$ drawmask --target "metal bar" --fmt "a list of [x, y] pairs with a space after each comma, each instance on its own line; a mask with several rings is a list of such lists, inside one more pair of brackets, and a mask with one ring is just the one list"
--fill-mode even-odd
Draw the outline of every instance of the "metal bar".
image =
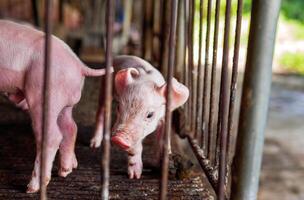
[[161, 0], [157, 0], [153, 1], [153, 22], [152, 33], [153, 31], [152, 38], [152, 56], [153, 64], [159, 68], [160, 68], [160, 59], [161, 53], [160, 49], [161, 45], [161, 26], [162, 12], [162, 8], [163, 2], [162, 4]]
[[169, 154], [168, 150], [169, 140], [171, 132], [171, 122], [172, 114], [170, 109], [172, 100], [172, 83], [174, 68], [173, 70], [174, 63], [176, 35], [177, 13], [177, 0], [171, 0], [171, 11], [170, 22], [169, 45], [169, 50], [168, 67], [167, 84], [166, 97], [167, 101], [166, 102], [165, 125], [165, 131], [163, 139], [163, 145], [162, 174], [160, 186], [160, 199], [163, 200], [167, 199], [168, 179]]
[[161, 52], [161, 71], [163, 75], [167, 75], [168, 63], [168, 56], [169, 52], [168, 45], [167, 45], [169, 42], [169, 36], [170, 18], [170, 9], [171, 11], [170, 5], [170, 1], [163, 1], [162, 14], [162, 40], [160, 52]]
[[143, 27], [143, 58], [150, 61], [152, 60], [152, 48], [151, 48], [153, 45], [152, 37], [153, 23], [153, 1], [151, 0], [146, 0], [144, 1], [143, 2], [143, 10], [144, 14]]
[[46, 148], [49, 140], [48, 136], [49, 128], [49, 108], [50, 98], [49, 100], [50, 92], [50, 76], [51, 78], [50, 71], [51, 73], [50, 64], [51, 44], [52, 22], [51, 24], [52, 4], [52, 0], [46, 0], [44, 5], [45, 9], [44, 26], [45, 24], [44, 30], [45, 34], [44, 53], [44, 60], [43, 83], [43, 91], [40, 92], [43, 94], [42, 105], [43, 110], [42, 121], [42, 138], [41, 147], [42, 153], [41, 151], [40, 180], [40, 200], [47, 200], [47, 184], [44, 180], [46, 179], [46, 168], [47, 162], [46, 164], [47, 153]]
[[58, 8], [59, 11], [59, 21], [60, 23], [64, 23], [64, 0], [59, 0], [58, 5], [59, 10]]
[[203, 91], [203, 81], [198, 81], [204, 76], [203, 72], [202, 61], [202, 55], [201, 57], [202, 52], [203, 24], [203, 0], [200, 0], [200, 4], [199, 15], [200, 16], [199, 23], [199, 49], [198, 68], [198, 76], [197, 81], [198, 79], [197, 90], [197, 101], [196, 120], [196, 126], [194, 134], [194, 138], [197, 138], [199, 132], [201, 135], [202, 117], [202, 109], [203, 103], [202, 105]]
[[[205, 156], [204, 150], [201, 149], [199, 145], [197, 140], [192, 138], [187, 134], [187, 140], [190, 145], [191, 148], [205, 174], [208, 180], [214, 191], [216, 191], [218, 183], [218, 172], [217, 168], [212, 165], [210, 160]], [[225, 195], [224, 199], [227, 200], [228, 198], [228, 196], [226, 192], [225, 192], [224, 196]]]
[[[189, 88], [189, 79], [188, 74], [189, 72], [187, 58], [188, 60], [188, 10], [189, 12], [188, 5], [188, 1], [185, 0], [184, 3], [184, 18], [185, 22], [184, 37], [185, 41], [184, 56], [184, 81], [185, 85]], [[185, 113], [189, 114], [189, 103], [187, 100], [185, 107]], [[188, 129], [188, 127], [189, 121], [187, 117], [185, 119], [186, 129]]]
[[[105, 83], [106, 81], [105, 90], [105, 112], [104, 125], [103, 148], [103, 152], [101, 162], [101, 176], [102, 174], [101, 180], [102, 188], [101, 199], [105, 200], [109, 199], [109, 192], [110, 160], [110, 142], [111, 120], [112, 95], [112, 75], [111, 71], [112, 63], [112, 37], [113, 39], [112, 30], [114, 18], [114, 0], [107, 0], [106, 11], [106, 17], [107, 15], [106, 22], [106, 78]], [[103, 81], [100, 83], [103, 84]]]
[[195, 155], [201, 167], [205, 173], [206, 176], [213, 189], [216, 191], [217, 187], [217, 183], [218, 179], [217, 174], [217, 169], [212, 166], [210, 160], [206, 157], [204, 152], [200, 147], [196, 139], [190, 138], [192, 137], [187, 136], [187, 139], [189, 143], [191, 148]]
[[191, 120], [191, 131], [194, 132], [195, 132], [196, 120], [196, 114], [197, 104], [196, 106], [197, 98], [197, 65], [194, 65], [194, 48], [193, 50], [194, 43], [193, 39], [194, 35], [194, 25], [195, 7], [195, 0], [192, 0], [191, 6], [191, 10], [190, 23], [191, 21], [190, 28], [190, 34], [191, 32], [190, 39], [190, 46], [189, 53], [190, 51], [189, 59], [189, 63], [191, 71], [192, 83], [192, 94], [191, 96], [192, 106], [191, 113], [192, 111]]
[[221, 2], [220, 0], [216, 0], [216, 4], [214, 28], [214, 33], [213, 54], [212, 62], [211, 77], [210, 95], [209, 104], [209, 121], [208, 128], [207, 149], [207, 155], [208, 159], [213, 160], [211, 152], [212, 152], [212, 135], [216, 135], [216, 139], [218, 133], [214, 131], [213, 127], [214, 127], [215, 120], [214, 113], [215, 115], [216, 94], [215, 96], [216, 86], [216, 80], [217, 60], [218, 41], [219, 29], [219, 22], [220, 6]]
[[227, 146], [227, 150], [226, 148], [227, 155], [229, 155], [230, 149], [230, 143], [233, 125], [234, 112], [235, 108], [236, 93], [237, 87], [238, 66], [240, 43], [241, 28], [242, 16], [242, 14], [243, 0], [238, 0], [237, 9], [237, 17], [236, 22], [235, 35], [234, 52], [233, 61], [230, 90], [230, 102], [229, 106], [228, 125], [228, 131]]
[[232, 183], [232, 199], [239, 200], [252, 200], [257, 199], [257, 195], [264, 139], [264, 132], [266, 124], [267, 115], [270, 93], [271, 84], [272, 64], [277, 23], [279, 15], [281, 0], [256, 0], [252, 2], [251, 21], [247, 57], [241, 106], [237, 143], [236, 150], [236, 154], [233, 162]]
[[174, 73], [177, 78], [182, 82], [183, 82], [183, 76], [182, 78], [183, 70], [183, 62], [184, 54], [183, 56], [184, 50], [184, 40], [185, 42], [184, 35], [184, 12], [183, 1], [178, 1], [178, 5], [177, 22], [177, 33], [176, 46], [175, 65], [176, 66], [175, 69]]
[[[155, 30], [156, 30], [155, 34], [157, 34], [158, 38], [158, 44], [156, 49], [157, 53], [158, 61], [158, 68], [161, 70], [163, 62], [162, 57], [163, 53], [163, 49], [164, 33], [163, 29], [164, 25], [164, 14], [165, 16], [164, 10], [165, 4], [164, 0], [157, 0], [159, 5], [158, 7], [159, 9], [159, 13], [157, 25]], [[156, 22], [156, 20], [153, 21]]]
[[32, 12], [34, 21], [34, 25], [37, 27], [41, 26], [40, 25], [40, 22], [38, 8], [38, 2], [37, 0], [33, 0], [31, 1], [32, 5]]
[[189, 55], [188, 59], [190, 72], [189, 70], [189, 78], [191, 86], [192, 91], [190, 94], [190, 119], [190, 125], [191, 131], [194, 131], [195, 122], [195, 118], [196, 112], [194, 111], [196, 108], [196, 94], [197, 90], [196, 85], [196, 74], [197, 74], [196, 70], [197, 70], [193, 62], [193, 32], [195, 8], [195, 0], [190, 0], [189, 2], [190, 6], [189, 7], [190, 11], [189, 22], [188, 26], [189, 25], [188, 29], [189, 33], [188, 35], [189, 39]]
[[206, 114], [207, 108], [207, 91], [209, 87], [209, 63], [209, 56], [210, 36], [210, 32], [211, 16], [212, 0], [208, 0], [207, 13], [207, 23], [206, 32], [205, 55], [204, 74], [204, 78], [203, 97], [203, 103], [202, 101], [203, 107], [202, 111], [203, 123], [203, 132], [201, 136], [201, 145], [205, 150], [205, 142], [206, 138], [205, 135], [207, 131], [206, 123], [207, 117], [207, 112]]
[[220, 110], [219, 114], [220, 116], [218, 126], [220, 126], [220, 147], [219, 164], [219, 168], [218, 195], [218, 200], [225, 200], [225, 195], [226, 167], [227, 156], [226, 152], [227, 144], [228, 122], [229, 95], [228, 90], [229, 92], [228, 77], [229, 47], [230, 26], [231, 16], [231, 0], [226, 0], [225, 22], [224, 33], [223, 55], [222, 64], [221, 80], [220, 93], [220, 105], [219, 110]]

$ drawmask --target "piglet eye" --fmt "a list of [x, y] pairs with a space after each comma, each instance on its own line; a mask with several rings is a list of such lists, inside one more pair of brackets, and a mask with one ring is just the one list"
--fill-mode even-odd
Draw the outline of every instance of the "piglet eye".
[[154, 113], [155, 112], [150, 112], [147, 114], [147, 118], [150, 119], [153, 117]]

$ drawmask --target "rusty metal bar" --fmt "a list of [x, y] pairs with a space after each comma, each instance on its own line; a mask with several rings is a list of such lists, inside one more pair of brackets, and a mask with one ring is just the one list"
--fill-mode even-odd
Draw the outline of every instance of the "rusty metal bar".
[[251, 21], [249, 37], [247, 58], [245, 71], [239, 123], [236, 151], [237, 152], [233, 161], [232, 182], [232, 194], [231, 198], [235, 200], [252, 200], [257, 199], [257, 195], [263, 148], [264, 140], [264, 132], [266, 124], [271, 85], [272, 65], [276, 31], [280, 8], [281, 0], [254, 0], [252, 4]]
[[176, 35], [177, 13], [177, 0], [171, 0], [171, 12], [170, 21], [169, 44], [169, 50], [168, 67], [167, 82], [166, 101], [165, 126], [165, 130], [163, 140], [163, 149], [162, 170], [162, 174], [160, 186], [160, 199], [163, 200], [167, 199], [168, 181], [169, 154], [168, 149], [168, 148], [171, 131], [171, 122], [172, 114], [170, 109], [172, 100], [172, 86], [174, 67], [175, 45]]
[[46, 161], [47, 155], [46, 148], [48, 143], [49, 121], [49, 108], [50, 100], [49, 96], [50, 80], [51, 75], [50, 74], [51, 70], [50, 67], [51, 41], [52, 25], [51, 21], [52, 7], [52, 0], [45, 0], [45, 5], [44, 3], [45, 8], [44, 25], [45, 25], [44, 30], [45, 34], [44, 53], [44, 60], [43, 83], [43, 91], [40, 92], [43, 94], [42, 105], [43, 110], [42, 121], [42, 131], [41, 154], [40, 177], [40, 200], [47, 200], [47, 184], [44, 180], [46, 179]]
[[241, 28], [242, 16], [243, 0], [238, 0], [237, 9], [237, 15], [235, 33], [234, 53], [233, 60], [232, 73], [231, 77], [230, 94], [229, 112], [228, 117], [228, 130], [227, 147], [226, 151], [227, 155], [229, 155], [230, 149], [230, 143], [233, 125], [234, 112], [235, 108], [236, 94], [237, 86], [238, 66], [239, 55], [240, 43]]
[[[186, 134], [187, 136], [187, 140], [190, 145], [191, 148], [198, 161], [208, 180], [214, 191], [216, 191], [218, 184], [218, 172], [217, 168], [212, 165], [210, 160], [205, 156], [204, 149], [203, 151], [198, 143], [198, 140], [191, 138], [192, 137], [188, 134]], [[228, 195], [226, 191], [224, 199], [226, 200], [228, 199]]]
[[193, 37], [194, 25], [195, 5], [195, 0], [190, 0], [189, 3], [189, 17], [188, 36], [188, 59], [189, 75], [189, 80], [191, 90], [190, 95], [189, 104], [190, 102], [190, 108], [189, 112], [190, 120], [190, 130], [194, 132], [195, 119], [196, 111], [195, 113], [196, 107], [196, 81], [196, 70], [194, 65], [193, 56], [194, 49], [193, 48]]
[[184, 55], [183, 56], [184, 50], [184, 40], [185, 42], [184, 35], [184, 9], [183, 5], [184, 5], [183, 1], [178, 1], [178, 5], [177, 22], [177, 26], [176, 35], [177, 33], [176, 40], [176, 46], [175, 65], [175, 69], [174, 73], [177, 78], [183, 83], [183, 65], [184, 59], [183, 61]]
[[[187, 59], [188, 59], [188, 24], [188, 13], [189, 11], [188, 6], [188, 1], [185, 0], [184, 3], [184, 13], [185, 27], [184, 33], [185, 33], [184, 37], [185, 41], [184, 56], [184, 82], [187, 87], [190, 88], [189, 85], [189, 78], [188, 74], [189, 72]], [[189, 114], [189, 103], [187, 100], [185, 107], [185, 113]], [[189, 122], [188, 118], [187, 117], [185, 118], [186, 122], [185, 121], [186, 126], [188, 126]], [[186, 127], [187, 128], [188, 130], [188, 127]]]
[[168, 48], [169, 36], [170, 18], [170, 1], [163, 1], [162, 12], [162, 32], [161, 50], [160, 48], [161, 55], [161, 59], [160, 61], [161, 65], [160, 67], [162, 74], [166, 76], [168, 72], [167, 73], [168, 65], [168, 54], [169, 50]]
[[224, 33], [223, 56], [222, 63], [221, 82], [220, 91], [219, 120], [218, 124], [220, 133], [220, 148], [219, 163], [219, 167], [218, 192], [218, 200], [225, 200], [225, 192], [226, 170], [226, 166], [227, 156], [226, 152], [227, 146], [227, 138], [228, 128], [227, 130], [228, 122], [229, 95], [228, 92], [229, 91], [228, 82], [228, 76], [229, 48], [229, 44], [231, 13], [231, 0], [226, 0], [225, 22]]
[[195, 7], [195, 0], [192, 0], [191, 3], [191, 8], [190, 13], [191, 11], [190, 20], [190, 35], [190, 44], [189, 54], [190, 52], [189, 59], [189, 63], [191, 71], [192, 83], [192, 96], [191, 94], [192, 100], [191, 98], [192, 103], [192, 107], [191, 112], [192, 112], [191, 119], [191, 131], [194, 132], [195, 132], [196, 119], [196, 112], [197, 104], [196, 106], [197, 92], [197, 65], [194, 65], [194, 48], [193, 50], [194, 42], [194, 38], [193, 40], [194, 34], [194, 25]]
[[203, 76], [202, 58], [201, 53], [202, 55], [202, 48], [203, 28], [203, 4], [204, 0], [200, 0], [200, 4], [199, 15], [200, 16], [199, 23], [199, 49], [198, 68], [198, 74], [197, 83], [198, 81], [197, 88], [197, 101], [196, 120], [196, 126], [194, 134], [194, 138], [197, 138], [199, 132], [201, 135], [202, 117], [202, 109], [203, 103], [202, 105], [203, 93], [203, 81], [199, 81]]
[[203, 106], [202, 110], [203, 126], [202, 124], [203, 131], [201, 135], [201, 145], [203, 149], [205, 149], [205, 145], [206, 139], [205, 135], [207, 132], [206, 122], [207, 120], [207, 106], [208, 106], [206, 102], [207, 102], [207, 91], [209, 87], [209, 63], [209, 56], [210, 36], [210, 32], [211, 16], [212, 0], [208, 0], [207, 13], [207, 22], [206, 33], [205, 54], [204, 73], [204, 79], [203, 96], [203, 100], [202, 102]]
[[212, 166], [210, 160], [206, 157], [204, 152], [200, 147], [196, 139], [190, 138], [192, 137], [187, 136], [187, 139], [196, 157], [208, 180], [214, 190], [216, 191], [217, 187], [217, 183], [218, 179], [217, 174], [217, 169]]
[[214, 33], [213, 54], [212, 62], [211, 79], [210, 93], [209, 110], [209, 121], [208, 128], [207, 151], [207, 155], [208, 159], [213, 160], [211, 152], [212, 152], [212, 135], [216, 135], [216, 139], [218, 134], [218, 133], [214, 131], [213, 126], [214, 128], [215, 119], [214, 114], [215, 116], [215, 111], [216, 97], [215, 93], [216, 89], [216, 77], [217, 63], [217, 59], [218, 51], [217, 53], [218, 48], [219, 22], [220, 6], [221, 2], [220, 0], [216, 0], [216, 4], [214, 28]]
[[[109, 192], [110, 160], [110, 146], [111, 118], [112, 96], [112, 75], [111, 71], [112, 63], [112, 40], [113, 36], [112, 34], [113, 30], [112, 30], [114, 18], [114, 0], [107, 0], [106, 11], [106, 17], [107, 15], [106, 22], [106, 76], [105, 83], [106, 81], [105, 90], [105, 106], [104, 104], [105, 109], [104, 128], [103, 143], [102, 148], [103, 146], [103, 152], [101, 162], [101, 176], [102, 174], [101, 181], [102, 186], [101, 199], [105, 200], [109, 199]], [[103, 81], [100, 82], [103, 84]]]

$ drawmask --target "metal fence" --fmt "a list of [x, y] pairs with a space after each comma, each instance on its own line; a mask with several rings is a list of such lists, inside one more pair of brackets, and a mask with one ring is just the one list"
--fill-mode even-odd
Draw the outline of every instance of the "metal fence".
[[[233, 183], [233, 191], [237, 192], [231, 196], [237, 199], [246, 199], [244, 192], [250, 188], [256, 190], [257, 184], [250, 184], [246, 180], [259, 175], [259, 171], [263, 139], [263, 131], [265, 124], [271, 77], [271, 65], [276, 25], [280, 2], [275, 0], [262, 1], [262, 0], [253, 1], [251, 30], [249, 38], [249, 47], [242, 103], [242, 120], [239, 125], [242, 136], [238, 138], [237, 146], [243, 153], [237, 152], [236, 156], [237, 163], [243, 163], [247, 168], [236, 167], [235, 173], [237, 181], [231, 180], [232, 148], [231, 143], [232, 127], [235, 122], [236, 96], [242, 17], [242, 8], [243, 0], [237, 0], [236, 28], [231, 35], [231, 0], [225, 0], [224, 31], [220, 36], [220, 16], [221, 0], [215, 0], [215, 9], [213, 9], [213, 0], [199, 0], [199, 10], [195, 9], [196, 0], [174, 0], [166, 1], [162, 0], [154, 1], [146, 0], [144, 5], [152, 4], [154, 9], [160, 9], [160, 17], [152, 17], [146, 13], [145, 19], [154, 19], [154, 25], [144, 24], [143, 29], [144, 36], [143, 45], [143, 57], [149, 56], [152, 63], [156, 63], [167, 77], [168, 84], [165, 123], [165, 133], [163, 138], [164, 152], [163, 157], [159, 199], [167, 199], [168, 171], [169, 156], [168, 151], [168, 145], [170, 141], [172, 115], [169, 108], [171, 101], [172, 85], [171, 81], [176, 71], [180, 72], [179, 77], [191, 92], [189, 102], [179, 111], [180, 119], [185, 120], [184, 127], [176, 133], [187, 139], [204, 172], [216, 194], [217, 198], [221, 200], [230, 198], [230, 184]], [[110, 70], [112, 63], [112, 48], [114, 12], [115, 0], [106, 0], [106, 63], [105, 120], [101, 169], [102, 184], [101, 199], [109, 199], [110, 161], [110, 145], [112, 85], [112, 77]], [[43, 138], [41, 160], [41, 199], [47, 199], [47, 188], [42, 180], [45, 180], [46, 153], [45, 149], [48, 121], [48, 93], [50, 74], [50, 53], [51, 49], [50, 40], [52, 29], [51, 17], [52, 7], [52, 0], [45, 0], [45, 55], [43, 115]], [[151, 45], [152, 52], [159, 51], [158, 60], [147, 54], [148, 48], [147, 37], [156, 37], [160, 45]], [[194, 63], [194, 39], [195, 27], [198, 27], [198, 63]], [[222, 50], [220, 73], [217, 69], [218, 52]], [[229, 40], [234, 37], [233, 55], [231, 60]], [[248, 161], [248, 156], [252, 156], [257, 159], [258, 164]], [[256, 166], [255, 175], [247, 171], [251, 166]], [[199, 14], [199, 26], [195, 25], [195, 14]], [[246, 94], [252, 90], [256, 96], [251, 96], [249, 100]], [[223, 37], [223, 46], [219, 49], [219, 37]], [[258, 147], [259, 151], [251, 151], [249, 146]], [[219, 91], [216, 85], [218, 76], [220, 76], [219, 85]], [[231, 75], [229, 71], [230, 61], [232, 66]], [[244, 178], [244, 171], [250, 176]], [[252, 130], [253, 126], [257, 126], [257, 130]], [[155, 31], [152, 35], [148, 30]], [[266, 90], [266, 95], [262, 96], [258, 93], [264, 94]], [[33, 9], [37, 9], [33, 3]], [[145, 8], [145, 12], [151, 12]], [[250, 105], [245, 101], [251, 101]], [[259, 115], [262, 119], [256, 119]], [[253, 136], [259, 136], [258, 140]]]

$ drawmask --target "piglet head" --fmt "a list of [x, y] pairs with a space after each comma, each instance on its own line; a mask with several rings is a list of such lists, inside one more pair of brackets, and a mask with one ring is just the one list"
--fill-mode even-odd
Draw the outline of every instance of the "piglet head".
[[[112, 142], [125, 150], [127, 150], [139, 143], [149, 134], [155, 131], [160, 121], [164, 116], [165, 112], [167, 84], [158, 87], [152, 80], [146, 80], [144, 76], [140, 74], [138, 70], [134, 68], [128, 68], [120, 71], [116, 74], [115, 78], [116, 100], [118, 101], [117, 110], [116, 121], [113, 127], [113, 131]], [[189, 95], [189, 90], [175, 79], [172, 80], [172, 101], [170, 109], [173, 110], [185, 103]]]

